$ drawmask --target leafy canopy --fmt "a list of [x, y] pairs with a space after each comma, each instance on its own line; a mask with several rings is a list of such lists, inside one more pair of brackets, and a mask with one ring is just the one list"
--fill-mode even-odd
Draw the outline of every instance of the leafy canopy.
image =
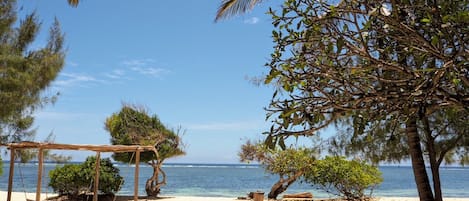
[[267, 110], [275, 125], [271, 129], [271, 136], [298, 135], [310, 135], [344, 118], [354, 117], [355, 129], [357, 133], [364, 129], [366, 122], [382, 120], [395, 120], [401, 123], [413, 115], [430, 114], [441, 108], [452, 107], [467, 110], [469, 103], [468, 41], [469, 13], [466, 1], [437, 1], [435, 5], [427, 5], [425, 1], [401, 1], [397, 2], [379, 1], [340, 1], [336, 4], [332, 1], [286, 0], [280, 12], [270, 11], [275, 29], [272, 34], [275, 45], [269, 64], [270, 72], [265, 78], [265, 84], [273, 84], [278, 87]]
[[[111, 115], [111, 116], [106, 119], [105, 126], [106, 130], [111, 134], [111, 143], [115, 145], [136, 145], [155, 146], [159, 155], [157, 156], [152, 152], [143, 152], [141, 155], [141, 162], [147, 162], [153, 160], [164, 160], [164, 159], [184, 154], [184, 152], [180, 146], [180, 137], [174, 132], [165, 127], [156, 115], [151, 116], [143, 109], [136, 106], [124, 105], [120, 111]], [[112, 157], [116, 160], [124, 162], [134, 161], [133, 153], [115, 153]]]

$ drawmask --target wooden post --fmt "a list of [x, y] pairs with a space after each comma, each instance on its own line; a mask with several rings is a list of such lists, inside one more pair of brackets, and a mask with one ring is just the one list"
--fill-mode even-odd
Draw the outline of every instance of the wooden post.
[[139, 176], [139, 170], [140, 152], [140, 148], [137, 148], [136, 153], [135, 163], [135, 167], [134, 184], [134, 201], [138, 201], [138, 194]]
[[100, 164], [100, 152], [98, 151], [96, 155], [95, 173], [94, 190], [93, 201], [98, 201], [98, 192], [99, 180]]
[[41, 148], [39, 148], [38, 155], [38, 163], [39, 161], [38, 170], [37, 188], [36, 193], [36, 201], [40, 201], [41, 197], [41, 189], [42, 179], [43, 161], [43, 149]]
[[9, 173], [8, 188], [7, 201], [11, 201], [12, 187], [14, 172], [14, 168], [15, 162], [14, 164], [15, 158], [15, 150], [16, 149], [12, 148], [10, 150], [10, 162]]

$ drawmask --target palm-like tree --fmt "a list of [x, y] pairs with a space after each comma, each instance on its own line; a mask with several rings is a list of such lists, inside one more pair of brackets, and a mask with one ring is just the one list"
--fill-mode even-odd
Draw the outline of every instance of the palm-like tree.
[[[230, 17], [247, 12], [253, 9], [255, 5], [256, 5], [262, 2], [262, 0], [223, 0], [217, 12], [216, 16], [215, 21], [218, 21], [224, 18]], [[77, 7], [80, 1], [81, 0], [67, 0], [69, 4], [73, 7]]]
[[262, 2], [262, 0], [223, 0], [217, 12], [216, 16], [215, 21], [218, 21], [224, 18], [231, 17], [239, 14], [246, 13], [246, 12], [251, 10], [258, 4]]
[[77, 7], [79, 3], [79, 0], [67, 0], [70, 6], [71, 5], [73, 7]]

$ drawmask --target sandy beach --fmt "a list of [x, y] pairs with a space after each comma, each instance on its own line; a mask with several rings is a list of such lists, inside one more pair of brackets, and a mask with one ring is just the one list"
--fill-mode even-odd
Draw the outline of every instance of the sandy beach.
[[[184, 196], [175, 196], [177, 197], [169, 196], [162, 196], [162, 198], [155, 200], [162, 201], [232, 201], [237, 200], [237, 198], [217, 197], [206, 197]], [[36, 195], [34, 193], [14, 192], [12, 194], [12, 201], [25, 201], [27, 197], [27, 199], [34, 200]], [[377, 200], [382, 201], [419, 201], [418, 197], [377, 197]], [[469, 198], [444, 198], [444, 201], [469, 201]], [[7, 195], [7, 191], [0, 191], [0, 201], [6, 201]], [[42, 201], [48, 197], [52, 197], [57, 194], [41, 194]], [[124, 196], [130, 199], [118, 199], [121, 200], [133, 200], [132, 196]], [[153, 201], [146, 199], [138, 199], [140, 200], [149, 201]], [[315, 198], [315, 200], [320, 200], [320, 198]]]

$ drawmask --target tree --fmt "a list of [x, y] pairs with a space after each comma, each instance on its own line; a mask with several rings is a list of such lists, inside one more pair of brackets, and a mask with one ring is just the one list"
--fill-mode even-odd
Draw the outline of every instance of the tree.
[[311, 170], [317, 154], [316, 150], [305, 148], [292, 148], [292, 147], [281, 149], [283, 148], [277, 147], [274, 149], [267, 147], [263, 142], [252, 143], [249, 141], [242, 145], [239, 155], [241, 162], [247, 162], [256, 161], [263, 165], [266, 170], [270, 173], [279, 175], [279, 180], [271, 187], [271, 191], [267, 194], [269, 199], [276, 199], [278, 195], [286, 191], [289, 186], [302, 177], [307, 172]]
[[[402, 139], [406, 144], [410, 157], [419, 194], [421, 200], [441, 200], [441, 195], [433, 195], [425, 168], [424, 154], [422, 147], [429, 140], [422, 139], [417, 126], [431, 125], [424, 122], [432, 119], [434, 114], [449, 110], [467, 113], [469, 102], [469, 52], [468, 47], [469, 7], [466, 1], [340, 1], [334, 5], [334, 1], [287, 0], [282, 7], [280, 15], [270, 9], [275, 29], [272, 34], [275, 45], [271, 60], [267, 65], [271, 70], [265, 78], [265, 84], [273, 84], [278, 87], [267, 110], [274, 124], [269, 135], [272, 143], [287, 136], [314, 135], [317, 131], [346, 119], [351, 119], [353, 132], [356, 136], [375, 125], [393, 125], [405, 133]], [[468, 135], [463, 132], [455, 132], [457, 141], [461, 142]], [[434, 158], [429, 160], [431, 166], [436, 167]], [[456, 148], [465, 143], [454, 143]], [[387, 132], [388, 138], [396, 134]], [[429, 150], [431, 144], [426, 144]], [[432, 131], [427, 129], [420, 132]]]
[[215, 21], [218, 21], [224, 18], [247, 12], [247, 11], [251, 10], [258, 4], [262, 2], [262, 0], [223, 0], [217, 12], [216, 16]]
[[366, 195], [366, 189], [370, 190], [370, 196], [373, 189], [382, 182], [381, 172], [379, 171], [377, 167], [369, 165], [362, 161], [354, 160], [347, 160], [343, 157], [337, 156], [327, 156], [323, 159], [317, 160], [311, 170], [305, 173], [305, 181], [312, 184], [329, 193], [343, 197], [346, 200], [371, 200]]
[[[468, 113], [463, 110], [454, 110], [450, 109], [440, 110], [418, 122], [418, 132], [421, 138], [426, 161], [429, 162], [432, 173], [433, 187], [436, 197], [442, 196], [439, 172], [439, 168], [444, 161], [447, 164], [458, 162], [463, 165], [468, 163], [468, 156], [469, 144], [468, 140], [469, 124]], [[380, 161], [395, 162], [399, 162], [409, 159], [408, 148], [406, 142], [404, 129], [392, 122], [381, 121], [369, 124], [368, 128], [361, 134], [353, 134], [353, 129], [349, 129], [352, 122], [346, 122], [338, 127], [343, 128], [340, 135], [333, 137], [330, 142], [331, 144], [330, 148], [332, 152], [369, 159], [374, 163], [379, 163]]]
[[63, 47], [64, 36], [61, 32], [59, 24], [57, 20], [55, 20], [49, 31], [49, 38], [45, 46], [41, 48], [32, 48], [31, 45], [34, 41], [40, 30], [40, 23], [36, 14], [34, 13], [29, 14], [17, 24], [16, 0], [0, 0], [0, 101], [3, 105], [0, 108], [0, 144], [11, 142], [17, 142], [34, 134], [34, 130], [30, 130], [34, 120], [32, 115], [34, 111], [48, 103], [55, 101], [57, 95], [47, 96], [44, 92], [62, 69], [64, 62], [65, 53]]
[[[115, 113], [106, 119], [105, 126], [106, 130], [111, 134], [111, 143], [114, 145], [134, 145], [155, 146], [157, 153], [149, 152], [142, 152], [140, 161], [146, 162], [153, 167], [153, 175], [146, 182], [146, 192], [148, 196], [155, 197], [160, 193], [160, 187], [166, 184], [166, 174], [161, 168], [165, 159], [185, 154], [182, 148], [182, 144], [181, 139], [177, 132], [168, 129], [160, 122], [159, 118], [155, 115], [150, 116], [147, 111], [140, 107], [129, 105], [124, 105], [118, 113]], [[129, 162], [135, 162], [135, 158], [132, 153], [116, 153], [112, 156], [116, 161]], [[160, 182], [160, 176], [162, 177]]]
[[77, 7], [79, 3], [79, 0], [67, 0], [67, 1], [69, 4], [70, 5], [73, 7]]

